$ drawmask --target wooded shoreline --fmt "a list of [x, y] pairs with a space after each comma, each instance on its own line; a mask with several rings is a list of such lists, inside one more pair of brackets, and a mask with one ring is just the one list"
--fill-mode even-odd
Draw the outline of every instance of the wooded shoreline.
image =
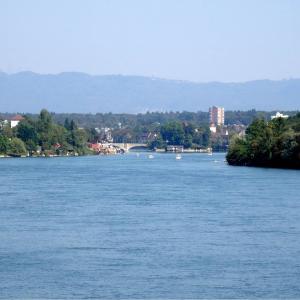
[[249, 166], [258, 167], [279, 168], [300, 169], [300, 112], [297, 115], [286, 119], [282, 118], [276, 118], [268, 122], [264, 120], [260, 119], [255, 120], [247, 129], [244, 137], [232, 139], [226, 157], [228, 164], [236, 166]]

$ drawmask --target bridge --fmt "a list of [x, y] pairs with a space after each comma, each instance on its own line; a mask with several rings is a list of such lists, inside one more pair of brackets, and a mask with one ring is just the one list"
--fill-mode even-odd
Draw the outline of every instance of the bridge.
[[144, 149], [148, 148], [148, 146], [147, 144], [139, 143], [112, 143], [111, 145], [125, 151], [126, 152], [127, 152], [132, 149]]

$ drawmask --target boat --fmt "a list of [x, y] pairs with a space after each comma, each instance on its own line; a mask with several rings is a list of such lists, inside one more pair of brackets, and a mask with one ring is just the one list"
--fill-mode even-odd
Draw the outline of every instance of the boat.
[[155, 157], [151, 154], [149, 155], [148, 156], [149, 159], [153, 159]]
[[176, 158], [175, 156], [176, 160], [180, 160], [182, 158], [180, 154], [176, 154]]
[[208, 156], [209, 154], [210, 156], [214, 154], [212, 152], [208, 152]]

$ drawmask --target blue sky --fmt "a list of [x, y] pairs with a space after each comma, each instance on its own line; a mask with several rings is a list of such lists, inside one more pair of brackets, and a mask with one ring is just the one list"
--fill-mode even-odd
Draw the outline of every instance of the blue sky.
[[94, 74], [123, 74], [152, 76], [164, 78], [189, 80], [201, 82], [214, 81], [244, 81], [262, 79], [300, 78], [300, 0], [205, 0], [47, 0], [0, 0], [0, 70], [11, 73], [27, 70], [43, 73], [56, 73], [68, 71], [76, 71]]

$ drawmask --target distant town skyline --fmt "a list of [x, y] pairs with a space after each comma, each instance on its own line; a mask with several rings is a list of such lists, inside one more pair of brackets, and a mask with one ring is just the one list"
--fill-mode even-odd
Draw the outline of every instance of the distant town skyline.
[[0, 70], [9, 73], [24, 71], [31, 71], [43, 74], [55, 74], [63, 72], [82, 72], [95, 75], [112, 74], [151, 76], [161, 78], [203, 82], [217, 81], [224, 82], [242, 82], [263, 79], [276, 80], [294, 78], [300, 78], [300, 61], [298, 57], [300, 50], [300, 20], [297, 15], [300, 10], [300, 1], [292, 0], [281, 1], [277, 0], [220, 1], [196, 0], [180, 1], [164, 0], [140, 1], [136, 0], [120, 1], [115, 0], [105, 1], [90, 0], [86, 1], [57, 0], [47, 1], [29, 0], [25, 1], [9, 0], [0, 0]]

